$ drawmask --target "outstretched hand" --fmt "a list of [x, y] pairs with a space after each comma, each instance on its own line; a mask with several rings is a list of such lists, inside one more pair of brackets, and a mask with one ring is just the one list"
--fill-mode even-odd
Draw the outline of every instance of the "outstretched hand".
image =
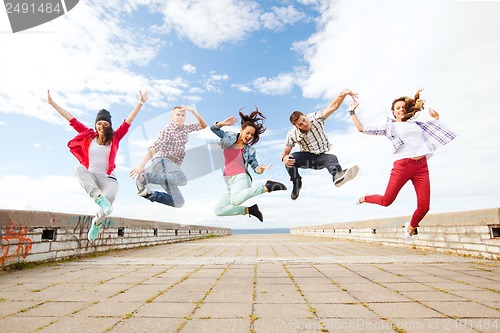
[[233, 125], [237, 122], [237, 118], [233, 116], [231, 117], [230, 117], [221, 122], [218, 122], [218, 124], [220, 127], [225, 126], [229, 126]]
[[146, 90], [143, 92], [142, 93], [139, 89], [140, 96], [140, 100], [143, 104], [144, 103], [148, 100], [149, 96], [148, 91]]
[[48, 96], [47, 98], [48, 104], [52, 105], [54, 103], [51, 97], [50, 90], [47, 91]]
[[272, 165], [267, 166], [263, 165], [259, 165], [256, 170], [257, 175], [258, 174], [262, 174], [265, 170], [269, 170], [272, 166]]
[[130, 175], [134, 180], [138, 180], [137, 179], [141, 173], [142, 172], [146, 169], [145, 168], [141, 166], [137, 166], [139, 167], [136, 167], [130, 171]]
[[436, 120], [440, 119], [439, 118], [439, 113], [433, 109], [431, 108], [429, 108], [429, 115]]

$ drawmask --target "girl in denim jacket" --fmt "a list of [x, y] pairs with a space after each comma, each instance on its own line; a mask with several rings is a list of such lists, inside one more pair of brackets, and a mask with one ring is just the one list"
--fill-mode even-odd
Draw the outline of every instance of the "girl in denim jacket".
[[249, 215], [249, 217], [253, 215], [263, 222], [263, 215], [260, 211], [257, 204], [249, 207], [241, 206], [242, 203], [250, 198], [260, 195], [266, 192], [270, 192], [278, 190], [286, 190], [286, 186], [281, 183], [268, 180], [265, 185], [252, 185], [252, 179], [248, 171], [249, 165], [257, 174], [261, 174], [266, 170], [270, 169], [271, 166], [259, 165], [253, 145], [259, 141], [260, 136], [265, 130], [262, 123], [265, 118], [257, 109], [249, 115], [245, 115], [239, 112], [241, 120], [241, 128], [239, 133], [222, 131], [221, 127], [234, 125], [237, 121], [237, 117], [230, 117], [221, 122], [217, 122], [209, 128], [220, 138], [220, 145], [223, 150], [224, 158], [224, 169], [223, 173], [227, 188], [227, 192], [219, 201], [216, 206], [214, 211], [217, 216]]

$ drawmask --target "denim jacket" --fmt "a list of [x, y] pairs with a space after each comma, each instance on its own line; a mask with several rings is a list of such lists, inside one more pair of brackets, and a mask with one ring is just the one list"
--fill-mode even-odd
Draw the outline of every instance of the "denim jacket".
[[[219, 144], [222, 149], [226, 149], [232, 146], [238, 139], [239, 133], [232, 132], [228, 132], [224, 131], [214, 124], [210, 128], [217, 136], [221, 138]], [[256, 156], [256, 150], [251, 145], [247, 144], [243, 149], [243, 156], [244, 164], [246, 171], [249, 176], [248, 167], [250, 165], [256, 174], [256, 170], [259, 165]]]

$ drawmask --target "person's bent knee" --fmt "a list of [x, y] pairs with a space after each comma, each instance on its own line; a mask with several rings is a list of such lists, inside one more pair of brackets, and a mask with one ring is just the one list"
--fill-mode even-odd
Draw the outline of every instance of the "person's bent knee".
[[175, 180], [175, 184], [178, 186], [185, 186], [187, 183], [187, 177], [183, 174], [185, 173], [179, 172], [175, 172], [174, 174]]
[[239, 206], [246, 200], [242, 200], [237, 198], [231, 198], [230, 201], [231, 205], [234, 206]]
[[389, 201], [387, 201], [382, 199], [380, 203], [381, 206], [386, 207], [390, 206], [394, 201], [395, 200]]

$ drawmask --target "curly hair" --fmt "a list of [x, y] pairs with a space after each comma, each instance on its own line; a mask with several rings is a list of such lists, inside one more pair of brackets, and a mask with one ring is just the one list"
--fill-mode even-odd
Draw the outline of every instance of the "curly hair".
[[259, 111], [257, 107], [255, 107], [255, 111], [251, 112], [250, 115], [246, 115], [241, 112], [242, 109], [239, 110], [239, 114], [241, 119], [241, 129], [243, 130], [248, 126], [252, 126], [255, 130], [254, 136], [250, 144], [251, 145], [256, 144], [259, 140], [261, 134], [265, 132], [266, 128], [263, 126], [263, 122], [266, 117]]
[[391, 110], [394, 111], [394, 106], [396, 102], [403, 101], [405, 102], [405, 105], [406, 115], [403, 120], [406, 121], [416, 116], [417, 113], [421, 111], [424, 107], [425, 100], [420, 99], [420, 92], [424, 89], [419, 89], [416, 93], [413, 98], [412, 98], [408, 96], [403, 96], [394, 100], [391, 106]]

